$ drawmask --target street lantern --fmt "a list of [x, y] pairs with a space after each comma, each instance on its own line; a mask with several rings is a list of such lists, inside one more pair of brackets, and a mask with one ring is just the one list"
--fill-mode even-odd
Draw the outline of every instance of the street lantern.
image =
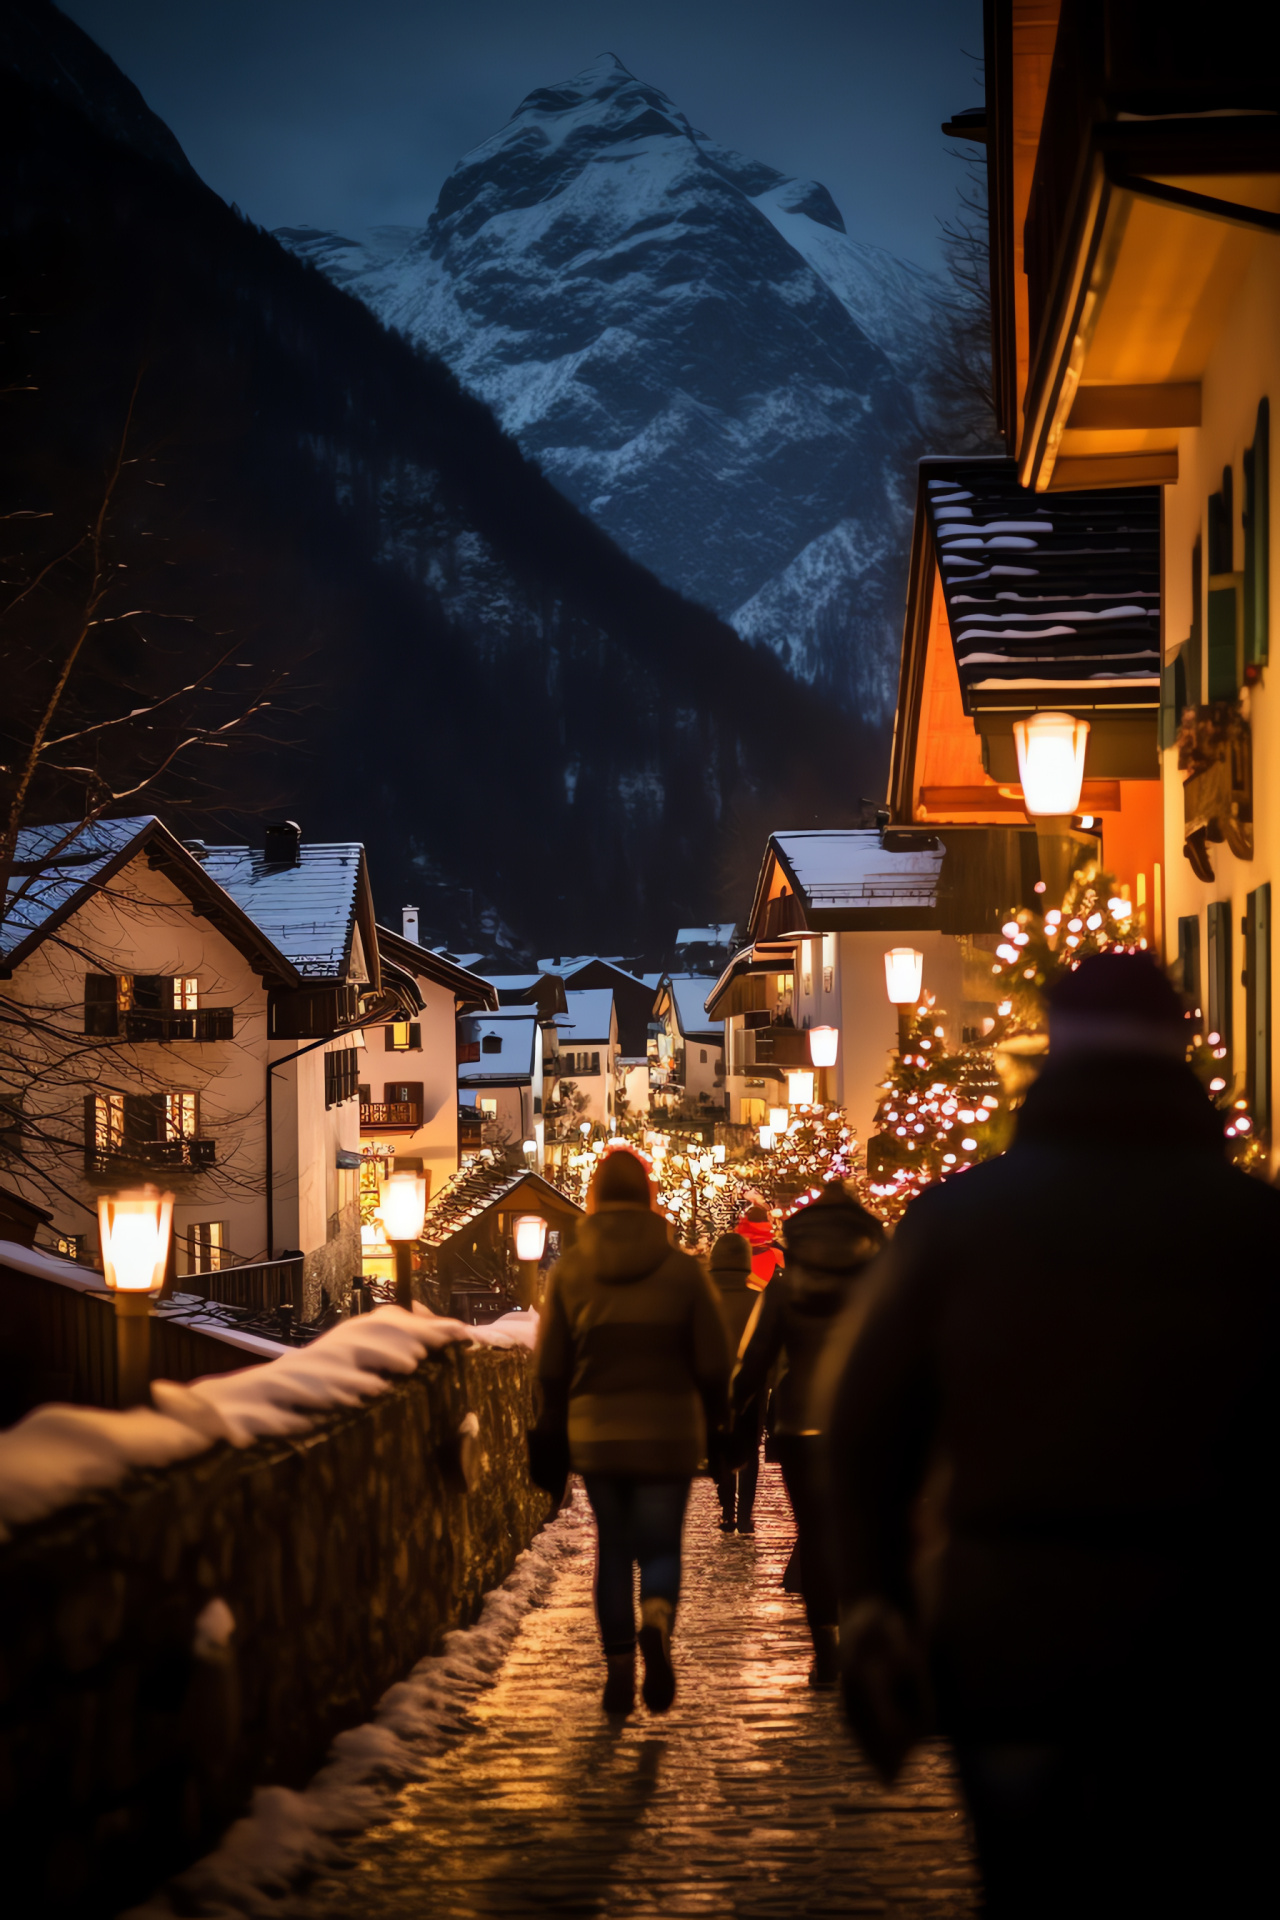
[[1035, 824], [1046, 903], [1060, 904], [1069, 888], [1076, 850], [1070, 831], [1071, 817], [1079, 807], [1090, 724], [1066, 713], [1037, 713], [1015, 722], [1013, 727], [1024, 805]]
[[812, 1070], [796, 1070], [788, 1072], [788, 1102], [790, 1106], [813, 1104], [815, 1076]]
[[591, 1121], [585, 1120], [579, 1124], [579, 1131], [584, 1140], [591, 1134]]
[[1012, 724], [1025, 809], [1032, 817], [1070, 817], [1078, 808], [1082, 787], [1089, 722], [1064, 713], [1037, 713]]
[[514, 1224], [516, 1258], [522, 1262], [539, 1262], [545, 1250], [547, 1223], [543, 1216], [528, 1214], [517, 1217]]
[[809, 1050], [811, 1062], [816, 1069], [834, 1068], [838, 1055], [839, 1031], [835, 1026], [823, 1025], [809, 1029]]
[[758, 1128], [759, 1147], [763, 1150], [772, 1150], [775, 1145], [775, 1133], [773, 1127], [763, 1125]]
[[887, 950], [884, 957], [887, 997], [898, 1008], [899, 1053], [905, 1053], [910, 1025], [910, 1009], [918, 1004], [922, 986], [923, 954], [917, 950], [903, 947]]
[[713, 1146], [712, 1153], [713, 1162], [718, 1166], [722, 1166], [725, 1162], [726, 1158], [726, 1146], [722, 1143], [718, 1143]]
[[770, 1107], [768, 1125], [775, 1135], [786, 1132], [790, 1118], [788, 1109], [783, 1106]]
[[169, 1253], [174, 1195], [149, 1186], [98, 1198], [100, 1239], [105, 1283], [114, 1296], [117, 1356], [117, 1402], [122, 1408], [144, 1403], [148, 1396], [150, 1365], [150, 1304], [163, 1286]]
[[395, 1303], [407, 1310], [412, 1310], [412, 1246], [421, 1236], [425, 1218], [427, 1190], [425, 1177], [406, 1170], [392, 1174], [382, 1185], [379, 1209], [387, 1239], [393, 1244], [395, 1260]]
[[547, 1222], [541, 1215], [526, 1214], [515, 1218], [513, 1230], [516, 1257], [520, 1270], [519, 1304], [523, 1309], [537, 1305], [539, 1281], [539, 1265], [546, 1247]]

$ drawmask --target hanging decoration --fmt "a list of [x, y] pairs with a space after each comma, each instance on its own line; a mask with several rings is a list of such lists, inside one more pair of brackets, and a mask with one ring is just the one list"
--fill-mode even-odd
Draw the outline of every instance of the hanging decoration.
[[1010, 1136], [1009, 1112], [993, 1052], [988, 1046], [965, 1046], [953, 1052], [947, 1050], [945, 1025], [934, 996], [926, 992], [904, 1025], [902, 1046], [882, 1086], [873, 1135], [868, 1145], [863, 1200], [888, 1222], [896, 1221], [922, 1189], [1003, 1151]]

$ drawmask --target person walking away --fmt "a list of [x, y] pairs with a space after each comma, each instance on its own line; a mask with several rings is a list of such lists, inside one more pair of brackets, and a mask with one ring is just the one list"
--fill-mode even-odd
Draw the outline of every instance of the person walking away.
[[782, 1227], [787, 1262], [761, 1299], [732, 1383], [732, 1407], [737, 1415], [754, 1400], [761, 1400], [771, 1370], [780, 1358], [783, 1367], [774, 1390], [773, 1441], [797, 1524], [800, 1582], [814, 1648], [810, 1685], [832, 1688], [838, 1680], [838, 1594], [827, 1502], [825, 1459], [821, 1428], [813, 1397], [814, 1374], [831, 1335], [859, 1291], [863, 1275], [883, 1244], [884, 1228], [839, 1181], [831, 1181], [814, 1200], [793, 1212]]
[[[891, 1781], [935, 1700], [934, 1724], [953, 1741], [974, 1827], [989, 1916], [1045, 1917], [1253, 1912], [1269, 1873], [1276, 1772], [1277, 1645], [1270, 1515], [1278, 1474], [1274, 1383], [1280, 1375], [1280, 1193], [1227, 1163], [1222, 1120], [1185, 1061], [1186, 1023], [1174, 992], [1150, 955], [1090, 956], [1050, 994], [1048, 1065], [1028, 1092], [1009, 1152], [926, 1192], [909, 1207], [882, 1265], [864, 1324], [832, 1359], [830, 1441], [841, 1585], [841, 1652], [846, 1708], [868, 1754]], [[926, 1483], [942, 1489], [937, 1549], [929, 1566], [912, 1565], [912, 1519]]]
[[597, 1527], [595, 1602], [608, 1673], [602, 1704], [608, 1713], [626, 1713], [634, 1706], [636, 1633], [633, 1568], [639, 1564], [644, 1704], [655, 1713], [668, 1709], [676, 1691], [670, 1644], [680, 1586], [682, 1525], [690, 1482], [724, 1424], [731, 1357], [717, 1296], [698, 1260], [675, 1247], [643, 1162], [631, 1150], [618, 1147], [603, 1157], [591, 1180], [585, 1221], [551, 1275], [533, 1361], [541, 1430], [567, 1429], [569, 1464], [582, 1475]]
[[[710, 1252], [710, 1277], [718, 1293], [731, 1356], [737, 1354], [760, 1293], [751, 1287], [752, 1253], [744, 1236], [734, 1230], [718, 1236]], [[734, 1436], [745, 1448], [754, 1434], [754, 1444], [739, 1468], [723, 1463], [717, 1475], [717, 1487], [721, 1508], [723, 1533], [754, 1534], [754, 1505], [758, 1482], [760, 1441], [763, 1429], [763, 1394], [758, 1394], [747, 1411], [746, 1431]]]
[[736, 1230], [746, 1241], [751, 1251], [752, 1278], [750, 1283], [757, 1291], [763, 1291], [769, 1284], [781, 1262], [782, 1250], [777, 1243], [769, 1213], [762, 1203], [753, 1203], [743, 1214], [737, 1224]]

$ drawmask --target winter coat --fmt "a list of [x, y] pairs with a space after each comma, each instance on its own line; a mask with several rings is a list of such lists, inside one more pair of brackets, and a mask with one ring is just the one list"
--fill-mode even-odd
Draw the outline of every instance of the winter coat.
[[752, 1251], [752, 1286], [758, 1291], [767, 1287], [781, 1262], [782, 1256], [775, 1240], [772, 1224], [767, 1221], [754, 1221], [744, 1216], [737, 1224], [736, 1231], [746, 1239]]
[[710, 1251], [710, 1278], [717, 1291], [726, 1328], [731, 1355], [737, 1355], [749, 1320], [760, 1299], [759, 1291], [751, 1286], [752, 1270], [750, 1253], [741, 1236], [735, 1232], [721, 1235]]
[[[1280, 1369], [1280, 1193], [1227, 1165], [1218, 1116], [1187, 1067], [1154, 1057], [1069, 1056], [1030, 1088], [1010, 1152], [924, 1194], [910, 1208], [872, 1279], [874, 1301], [832, 1365], [829, 1446], [845, 1605], [882, 1596], [917, 1616], [930, 1648], [943, 1727], [961, 1739], [1037, 1742], [1124, 1728], [1214, 1726], [1230, 1740], [1232, 1716], [1255, 1714], [1269, 1727], [1275, 1707], [1273, 1510], [1277, 1473], [1275, 1395]], [[927, 1484], [941, 1513], [932, 1560], [911, 1566], [912, 1507]]]
[[636, 1205], [605, 1204], [581, 1223], [575, 1242], [552, 1271], [535, 1353], [534, 1374], [542, 1399], [541, 1425], [567, 1421], [571, 1464], [577, 1471], [653, 1475], [692, 1475], [707, 1455], [707, 1434], [724, 1424], [730, 1354], [717, 1296], [697, 1259], [674, 1246], [664, 1218]]
[[803, 1236], [789, 1252], [786, 1266], [765, 1292], [732, 1382], [732, 1405], [736, 1412], [762, 1391], [777, 1360], [782, 1362], [775, 1380], [771, 1424], [775, 1436], [817, 1433], [821, 1429], [813, 1398], [814, 1375], [833, 1332], [856, 1297], [875, 1253], [856, 1220], [842, 1221], [829, 1234]]

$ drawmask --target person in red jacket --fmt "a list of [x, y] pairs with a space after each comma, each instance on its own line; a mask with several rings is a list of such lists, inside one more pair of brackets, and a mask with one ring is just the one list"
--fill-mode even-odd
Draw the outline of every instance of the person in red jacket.
[[748, 1241], [752, 1254], [752, 1274], [748, 1284], [755, 1290], [762, 1291], [767, 1287], [782, 1259], [782, 1250], [776, 1240], [768, 1212], [764, 1205], [758, 1203], [749, 1206], [737, 1224], [736, 1231]]

